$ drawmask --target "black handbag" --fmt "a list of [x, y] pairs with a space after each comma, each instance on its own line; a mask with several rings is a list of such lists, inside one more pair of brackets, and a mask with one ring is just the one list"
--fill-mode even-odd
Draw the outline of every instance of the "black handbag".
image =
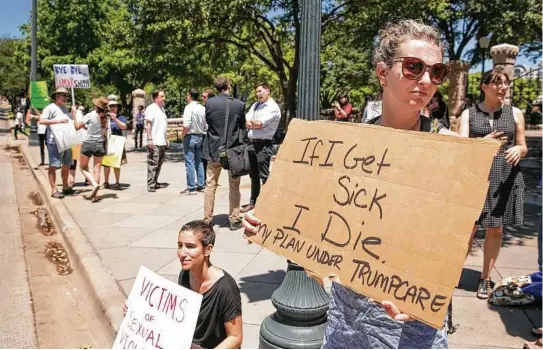
[[250, 173], [250, 164], [248, 152], [248, 146], [243, 141], [242, 132], [239, 132], [239, 137], [240, 145], [230, 148], [225, 147], [227, 143], [230, 107], [232, 102], [231, 98], [227, 106], [225, 119], [224, 140], [223, 146], [220, 146], [219, 153], [220, 162], [224, 170], [229, 170], [232, 174], [232, 176], [237, 177], [246, 175]]

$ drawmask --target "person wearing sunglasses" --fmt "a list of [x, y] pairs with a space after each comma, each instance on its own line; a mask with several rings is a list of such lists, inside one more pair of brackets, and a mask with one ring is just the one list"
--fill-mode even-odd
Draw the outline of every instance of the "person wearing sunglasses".
[[[441, 84], [447, 80], [450, 70], [449, 66], [443, 63], [443, 44], [438, 30], [419, 21], [411, 20], [402, 20], [389, 24], [379, 31], [379, 38], [373, 57], [376, 73], [383, 91], [381, 115], [366, 123], [398, 129], [428, 132], [432, 131], [432, 124], [429, 118], [420, 115], [420, 111], [426, 106]], [[408, 315], [401, 312], [392, 301], [374, 302], [365, 296], [334, 282], [331, 289], [331, 296], [323, 346], [325, 348], [448, 348], [448, 340], [445, 325], [440, 329], [436, 329], [412, 318]], [[247, 235], [255, 235], [261, 222], [250, 212], [245, 215], [243, 225]], [[433, 131], [442, 134], [453, 134], [440, 123]]]
[[528, 153], [524, 131], [524, 116], [521, 110], [505, 103], [505, 97], [510, 84], [509, 77], [501, 71], [494, 70], [484, 74], [481, 81], [480, 88], [483, 97], [483, 101], [464, 111], [460, 117], [459, 132], [460, 136], [474, 138], [482, 137], [498, 139], [502, 145], [492, 164], [489, 179], [490, 183], [485, 203], [480, 217], [474, 226], [469, 246], [471, 250], [473, 238], [479, 227], [486, 229], [483, 259], [483, 267], [477, 290], [477, 297], [481, 299], [488, 299], [492, 291], [491, 272], [496, 262], [500, 249], [504, 225], [522, 226], [524, 213], [523, 209], [525, 185], [519, 165], [520, 159]]

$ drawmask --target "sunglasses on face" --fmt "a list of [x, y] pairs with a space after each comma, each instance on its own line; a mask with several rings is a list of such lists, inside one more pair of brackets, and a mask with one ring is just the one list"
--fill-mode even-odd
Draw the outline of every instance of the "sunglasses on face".
[[449, 75], [450, 71], [449, 65], [442, 63], [437, 63], [433, 65], [427, 65], [422, 59], [414, 57], [401, 57], [393, 60], [394, 63], [398, 62], [402, 62], [402, 73], [404, 77], [410, 80], [419, 80], [428, 69], [430, 77], [432, 84], [436, 85], [440, 85], [444, 83], [447, 79]]

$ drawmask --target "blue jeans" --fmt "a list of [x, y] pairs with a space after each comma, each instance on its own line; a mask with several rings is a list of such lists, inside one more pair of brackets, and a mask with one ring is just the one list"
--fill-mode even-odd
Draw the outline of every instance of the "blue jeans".
[[193, 134], [187, 134], [184, 138], [183, 143], [186, 171], [187, 183], [187, 187], [190, 192], [196, 189], [196, 181], [195, 176], [197, 176], [198, 186], [199, 188], [203, 188], [205, 184], [204, 168], [201, 157], [203, 148], [203, 135]]

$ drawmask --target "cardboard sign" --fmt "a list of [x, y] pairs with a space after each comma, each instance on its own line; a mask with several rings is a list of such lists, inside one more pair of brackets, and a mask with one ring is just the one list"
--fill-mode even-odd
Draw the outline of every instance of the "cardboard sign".
[[54, 65], [55, 84], [58, 89], [58, 87], [75, 88], [90, 88], [90, 77], [89, 72], [88, 65]]
[[343, 285], [376, 300], [391, 300], [402, 311], [436, 328], [442, 327], [449, 302], [462, 270], [473, 225], [481, 212], [487, 191], [489, 170], [500, 145], [494, 140], [460, 138], [374, 126], [323, 121], [311, 122], [293, 119], [275, 162], [272, 173], [259, 198], [255, 214], [263, 224], [250, 240], [274, 251], [321, 276], [336, 275]]
[[107, 150], [108, 153], [103, 157], [102, 161], [102, 165], [116, 168], [120, 168], [122, 159], [122, 155], [125, 147], [126, 137], [115, 135], [111, 135], [108, 141]]
[[42, 109], [46, 107], [50, 102], [46, 81], [32, 81], [30, 84], [30, 102], [31, 106], [37, 108]]
[[145, 267], [141, 266], [128, 299], [128, 310], [122, 322], [112, 349], [190, 349], [198, 317], [202, 299], [201, 295], [172, 282], [154, 273]]
[[86, 131], [82, 129], [78, 131], [75, 130], [73, 120], [70, 119], [68, 123], [65, 123], [50, 125], [50, 128], [54, 135], [55, 139], [59, 152], [62, 152], [72, 148], [72, 146], [78, 145], [82, 144], [85, 138]]

